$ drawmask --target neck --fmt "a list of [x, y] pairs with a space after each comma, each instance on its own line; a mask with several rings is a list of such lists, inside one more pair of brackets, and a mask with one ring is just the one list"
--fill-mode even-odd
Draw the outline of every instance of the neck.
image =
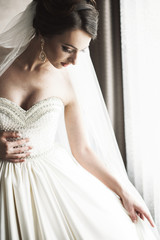
[[39, 55], [41, 50], [41, 37], [39, 36], [35, 36], [31, 41], [29, 45], [25, 51], [17, 58], [17, 62], [20, 63], [22, 69], [26, 71], [32, 71], [39, 70], [45, 66], [49, 64], [49, 61], [43, 62], [39, 59]]

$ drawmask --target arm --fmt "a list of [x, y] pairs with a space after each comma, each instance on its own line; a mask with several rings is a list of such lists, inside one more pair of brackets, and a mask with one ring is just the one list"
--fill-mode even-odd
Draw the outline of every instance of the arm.
[[85, 127], [83, 121], [83, 117], [77, 100], [75, 96], [76, 95], [72, 95], [72, 99], [67, 105], [65, 108], [65, 119], [67, 132], [70, 145], [71, 149], [73, 155], [80, 164], [83, 167], [102, 182], [104, 184], [108, 187], [118, 195], [122, 192], [123, 187], [113, 174], [111, 174], [103, 162], [99, 160], [95, 153], [92, 150], [89, 146], [87, 139], [87, 137], [85, 131]]
[[119, 196], [123, 205], [126, 209], [128, 211], [129, 215], [134, 223], [137, 219], [137, 213], [140, 218], [144, 220], [144, 216], [146, 217], [152, 226], [154, 226], [153, 221], [147, 208], [143, 205], [135, 194], [135, 196], [128, 191], [128, 189], [126, 190], [121, 181], [107, 169], [107, 167], [100, 161], [96, 155], [91, 149], [87, 140], [86, 132], [85, 130], [85, 126], [83, 122], [83, 118], [77, 99], [72, 89], [70, 95], [70, 100], [65, 108], [65, 116], [66, 128], [71, 149], [73, 155], [80, 164], [83, 167], [102, 182], [104, 184], [113, 191]]

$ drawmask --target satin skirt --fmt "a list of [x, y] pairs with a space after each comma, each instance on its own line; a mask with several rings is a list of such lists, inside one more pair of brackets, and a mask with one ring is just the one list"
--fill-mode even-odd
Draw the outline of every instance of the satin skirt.
[[124, 208], [118, 196], [76, 162], [64, 148], [58, 146], [46, 156], [26, 160], [25, 162], [15, 164], [3, 161], [0, 162], [0, 239], [3, 240], [90, 240], [153, 240], [158, 239], [154, 234], [146, 219], [144, 222], [138, 216], [138, 221], [136, 224], [132, 222], [127, 212]]

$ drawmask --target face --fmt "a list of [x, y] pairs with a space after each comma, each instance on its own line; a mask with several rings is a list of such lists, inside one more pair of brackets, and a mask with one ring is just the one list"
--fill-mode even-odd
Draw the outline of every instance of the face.
[[66, 67], [70, 64], [76, 64], [76, 62], [77, 56], [79, 52], [84, 52], [87, 47], [89, 46], [91, 39], [91, 37], [85, 32], [81, 30], [71, 30], [59, 35], [57, 35], [51, 38], [45, 38], [44, 52], [45, 50], [47, 57], [47, 58], [53, 66], [59, 69], [65, 67]]

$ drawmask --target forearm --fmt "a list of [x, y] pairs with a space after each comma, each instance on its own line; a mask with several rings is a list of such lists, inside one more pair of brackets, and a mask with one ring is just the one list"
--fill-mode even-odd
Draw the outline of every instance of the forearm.
[[95, 153], [90, 149], [86, 149], [80, 154], [74, 154], [74, 156], [76, 159], [80, 164], [83, 167], [93, 175], [97, 178], [104, 184], [118, 195], [121, 196], [121, 193], [122, 195], [124, 189], [122, 181], [119, 180], [117, 176], [109, 171], [106, 166], [103, 162], [99, 160]]

